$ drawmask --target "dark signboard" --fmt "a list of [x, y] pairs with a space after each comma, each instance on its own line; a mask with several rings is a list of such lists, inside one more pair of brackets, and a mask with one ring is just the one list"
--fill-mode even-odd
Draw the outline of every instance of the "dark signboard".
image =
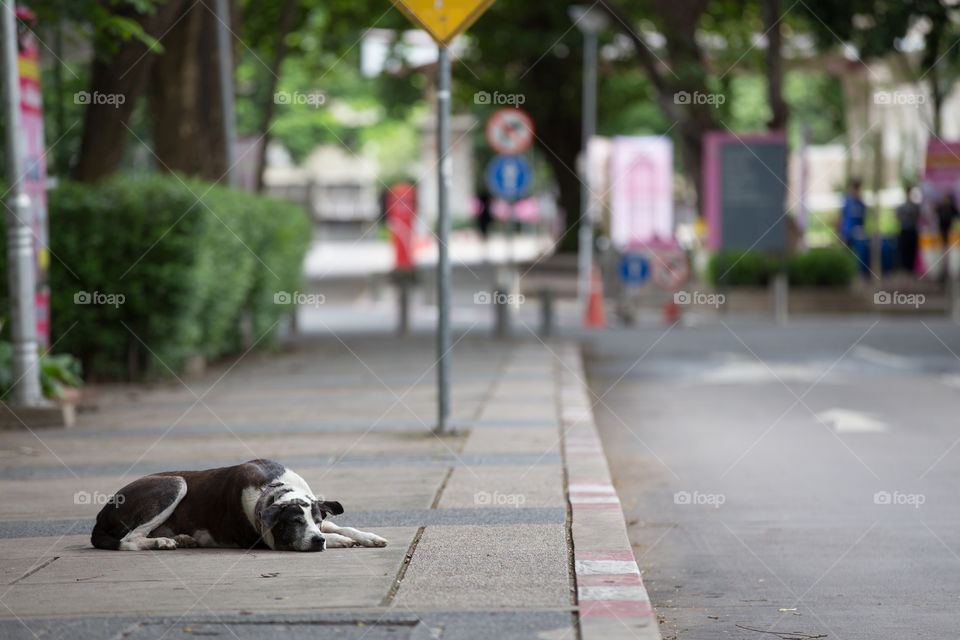
[[775, 133], [759, 136], [743, 136], [722, 132], [710, 132], [704, 138], [704, 183], [705, 215], [709, 233], [708, 247], [715, 250], [750, 250], [776, 253], [785, 252], [787, 244], [786, 204], [787, 156], [788, 152], [784, 133]]

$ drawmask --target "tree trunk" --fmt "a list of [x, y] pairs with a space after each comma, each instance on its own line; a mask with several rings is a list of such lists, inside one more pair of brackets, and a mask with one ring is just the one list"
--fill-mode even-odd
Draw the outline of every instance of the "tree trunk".
[[275, 95], [279, 79], [282, 63], [288, 51], [286, 37], [294, 27], [299, 7], [299, 0], [287, 0], [281, 17], [274, 54], [269, 70], [269, 75], [267, 79], [268, 89], [262, 109], [263, 115], [259, 130], [261, 134], [255, 171], [257, 192], [262, 192], [264, 188], [264, 172], [266, 164], [266, 156], [267, 146], [270, 140], [269, 129], [275, 109]]
[[706, 93], [706, 63], [702, 51], [696, 41], [696, 32], [700, 17], [706, 8], [707, 0], [655, 0], [652, 4], [658, 23], [667, 41], [665, 61], [653, 53], [638, 32], [631, 26], [634, 22], [626, 11], [614, 0], [598, 0], [599, 5], [613, 17], [612, 24], [630, 38], [641, 66], [656, 90], [658, 105], [668, 117], [676, 121], [682, 160], [702, 213], [702, 140], [704, 132], [717, 127], [713, 105], [704, 104], [679, 104], [676, 98], [677, 92], [685, 92], [691, 95], [695, 92]]
[[[95, 182], [116, 171], [121, 163], [130, 120], [138, 100], [145, 88], [150, 70], [157, 57], [156, 52], [151, 52], [145, 44], [136, 40], [128, 40], [119, 44], [118, 50], [112, 55], [104, 51], [98, 51], [93, 63], [87, 106], [84, 116], [80, 147], [72, 173], [74, 179], [85, 182]], [[157, 39], [161, 37], [176, 19], [185, 0], [170, 0], [158, 7], [153, 15], [141, 15], [129, 10], [127, 17], [141, 23], [145, 32]], [[111, 102], [100, 102], [107, 99]]]
[[763, 7], [763, 15], [768, 41], [766, 55], [768, 100], [772, 115], [768, 128], [775, 131], [786, 129], [789, 114], [788, 107], [783, 98], [782, 89], [783, 83], [781, 18], [781, 0], [764, 0]]
[[557, 154], [548, 151], [545, 155], [550, 165], [559, 190], [558, 201], [564, 217], [564, 226], [562, 234], [557, 243], [559, 251], [575, 251], [578, 247], [578, 235], [580, 224], [580, 193], [581, 185], [580, 180], [576, 173], [576, 166], [577, 150], [570, 153], [563, 148], [551, 147]]
[[196, 175], [213, 182], [223, 179], [227, 170], [222, 127], [222, 111], [219, 97], [218, 54], [216, 44], [216, 20], [211, 0], [202, 1], [183, 7], [180, 18], [164, 38], [165, 54], [156, 60], [150, 74], [150, 110], [152, 118], [154, 150], [161, 170]]

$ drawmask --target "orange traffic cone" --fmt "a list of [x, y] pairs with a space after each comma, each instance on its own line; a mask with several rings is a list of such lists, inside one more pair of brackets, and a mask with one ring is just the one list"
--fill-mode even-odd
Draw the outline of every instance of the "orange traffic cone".
[[588, 304], [584, 321], [587, 328], [606, 328], [606, 323], [602, 280], [598, 266], [594, 266], [591, 276]]
[[679, 321], [680, 317], [680, 307], [676, 304], [675, 300], [671, 298], [667, 304], [663, 307], [663, 322], [667, 325], [672, 325]]

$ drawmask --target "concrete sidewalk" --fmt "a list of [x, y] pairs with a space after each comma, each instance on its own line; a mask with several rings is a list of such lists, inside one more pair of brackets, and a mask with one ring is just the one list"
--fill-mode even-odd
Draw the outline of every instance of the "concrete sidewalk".
[[[454, 350], [453, 418], [462, 430], [441, 438], [430, 433], [435, 411], [433, 342], [426, 335], [400, 340], [390, 337], [312, 339], [280, 354], [252, 354], [193, 379], [150, 386], [99, 387], [99, 411], [81, 414], [78, 427], [68, 431], [0, 432], [0, 559], [5, 585], [0, 587], [0, 638], [182, 638], [199, 636], [277, 638], [526, 638], [659, 637], [635, 563], [630, 555], [620, 512], [601, 451], [583, 445], [597, 442], [577, 351], [568, 345], [516, 341], [504, 344], [461, 335]], [[347, 511], [335, 521], [373, 531], [391, 541], [384, 549], [333, 549], [321, 554], [201, 549], [129, 553], [100, 551], [89, 546], [89, 530], [102, 501], [132, 479], [154, 471], [222, 466], [260, 457], [277, 459], [301, 473], [318, 495], [341, 501]], [[577, 487], [566, 484], [570, 471], [577, 475]]]

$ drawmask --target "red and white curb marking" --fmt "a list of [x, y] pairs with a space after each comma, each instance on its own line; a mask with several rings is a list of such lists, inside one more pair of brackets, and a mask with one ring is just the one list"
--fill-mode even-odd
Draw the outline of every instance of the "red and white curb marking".
[[621, 637], [639, 640], [660, 640], [659, 626], [630, 545], [620, 501], [612, 482], [600, 438], [594, 422], [586, 386], [583, 382], [583, 369], [579, 349], [571, 346], [564, 351], [560, 369], [561, 381], [560, 414], [567, 474], [567, 491], [572, 513], [572, 533], [581, 636], [585, 640], [613, 640]]
[[653, 611], [632, 551], [627, 550], [592, 551], [575, 551], [575, 566], [581, 618], [598, 617], [637, 617], [652, 616]]
[[[593, 483], [589, 484], [583, 483], [574, 484], [572, 483], [567, 486], [571, 504], [584, 508], [607, 508], [620, 509], [620, 501], [613, 486], [609, 484]], [[571, 455], [569, 447], [566, 455]]]

